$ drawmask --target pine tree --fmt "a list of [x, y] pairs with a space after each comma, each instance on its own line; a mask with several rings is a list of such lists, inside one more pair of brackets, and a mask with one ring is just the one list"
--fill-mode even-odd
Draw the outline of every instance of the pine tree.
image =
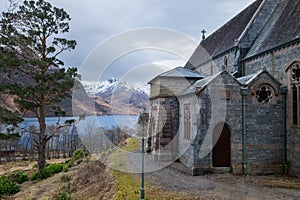
[[[79, 77], [76, 68], [61, 68], [65, 64], [58, 57], [61, 53], [75, 49], [76, 41], [67, 39], [61, 36], [69, 31], [69, 22], [71, 18], [63, 8], [58, 8], [43, 0], [29, 1], [25, 0], [15, 10], [2, 13], [2, 18], [0, 22], [0, 70], [5, 73], [10, 80], [7, 84], [2, 86], [2, 90], [14, 96], [14, 100], [19, 109], [22, 113], [30, 111], [34, 113], [38, 119], [39, 126], [36, 135], [36, 145], [38, 153], [38, 169], [41, 170], [46, 166], [45, 151], [46, 145], [53, 135], [47, 134], [46, 127], [46, 113], [47, 109], [51, 109], [57, 115], [63, 115], [64, 113], [58, 104], [64, 99], [70, 96], [70, 91], [74, 84], [75, 79]], [[17, 81], [21, 76], [23, 82]]]

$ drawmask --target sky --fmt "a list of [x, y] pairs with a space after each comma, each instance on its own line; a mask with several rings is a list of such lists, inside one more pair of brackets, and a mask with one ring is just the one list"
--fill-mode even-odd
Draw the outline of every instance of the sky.
[[[117, 0], [90, 0], [86, 1], [78, 0], [48, 0], [52, 5], [64, 8], [72, 18], [70, 25], [70, 32], [65, 37], [76, 40], [78, 44], [74, 51], [64, 53], [60, 58], [65, 62], [65, 66], [78, 67], [84, 81], [95, 81], [108, 79], [114, 77], [120, 80], [124, 80], [141, 87], [157, 75], [163, 72], [181, 65], [184, 66], [194, 50], [201, 40], [202, 35], [201, 30], [205, 29], [206, 33], [207, 37], [255, 0]], [[0, 7], [1, 11], [5, 10], [7, 6], [7, 0], [0, 0]]]

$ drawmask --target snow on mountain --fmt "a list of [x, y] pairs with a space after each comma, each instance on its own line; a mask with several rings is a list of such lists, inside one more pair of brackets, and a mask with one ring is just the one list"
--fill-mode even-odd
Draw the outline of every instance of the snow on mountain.
[[117, 79], [113, 78], [102, 82], [95, 82], [81, 81], [82, 85], [83, 85], [86, 92], [91, 95], [100, 96], [105, 93], [111, 93], [115, 90], [120, 90], [118, 89], [134, 91], [136, 92], [149, 94], [149, 90], [148, 87], [139, 88], [135, 88], [131, 86], [127, 83], [123, 81], [118, 81]]
[[99, 104], [99, 109], [104, 112], [103, 108], [105, 107], [105, 113], [121, 114], [128, 113], [134, 114], [138, 114], [141, 110], [145, 109], [149, 110], [150, 106], [149, 94], [145, 92], [145, 90], [133, 87], [127, 83], [123, 81], [119, 81], [113, 78], [106, 81], [100, 82], [89, 82], [83, 81], [81, 82], [87, 94], [94, 96], [95, 102]]

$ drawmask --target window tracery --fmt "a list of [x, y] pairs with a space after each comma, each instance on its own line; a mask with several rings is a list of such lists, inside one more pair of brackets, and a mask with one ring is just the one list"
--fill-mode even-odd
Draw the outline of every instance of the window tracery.
[[263, 85], [260, 85], [257, 89], [255, 93], [256, 95], [256, 97], [259, 103], [263, 104], [267, 104], [271, 102], [274, 96], [274, 92], [273, 88], [269, 85], [265, 84], [261, 84]]

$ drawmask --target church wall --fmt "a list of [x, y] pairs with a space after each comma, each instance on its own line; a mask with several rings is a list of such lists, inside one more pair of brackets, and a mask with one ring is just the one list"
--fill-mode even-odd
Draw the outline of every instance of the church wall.
[[196, 71], [207, 74], [208, 75], [212, 75], [217, 73], [222, 70], [226, 70], [230, 73], [232, 73], [236, 71], [237, 69], [236, 70], [234, 66], [235, 64], [235, 57], [233, 49], [232, 51], [227, 52], [227, 53], [217, 57], [210, 61], [200, 66], [196, 67]]
[[289, 80], [288, 75], [285, 70], [286, 70], [289, 64], [296, 60], [300, 61], [300, 42], [298, 44], [284, 48], [267, 55], [258, 58], [254, 60], [247, 61], [245, 65], [246, 67], [246, 74], [250, 74], [256, 72], [260, 70], [264, 67], [278, 80], [284, 85], [288, 85], [287, 102], [287, 136], [287, 157], [289, 169], [290, 174], [297, 176], [300, 176], [300, 148], [299, 150], [300, 142], [300, 129], [295, 128], [291, 125], [292, 121], [291, 115], [292, 111], [291, 89], [289, 86]]
[[[230, 129], [231, 135], [231, 165], [234, 170], [234, 173], [241, 173], [242, 158], [241, 123], [241, 104], [240, 85], [235, 81], [233, 77], [226, 73], [222, 73], [222, 78], [209, 85], [209, 86], [198, 94], [197, 99], [199, 106], [198, 113], [196, 113], [197, 120], [192, 120], [197, 122], [197, 134], [192, 144], [193, 144], [180, 160], [191, 169], [193, 175], [203, 174], [213, 172], [212, 157], [212, 151], [213, 147], [212, 140], [212, 133], [215, 126], [221, 122], [225, 122]], [[184, 102], [184, 100], [180, 100], [180, 102]], [[220, 80], [223, 82], [220, 84]]]
[[[279, 85], [274, 82], [266, 73], [264, 73], [254, 80], [252, 82], [248, 87], [249, 91], [247, 98], [247, 115], [246, 119], [247, 129], [247, 146], [246, 144], [247, 152], [247, 172], [250, 174], [257, 174], [280, 173], [283, 171], [282, 158], [283, 136], [282, 138], [283, 128], [283, 111], [281, 106], [282, 104], [282, 97], [279, 90]], [[260, 90], [262, 83], [272, 87], [274, 91], [272, 99], [269, 103], [261, 103], [257, 95], [257, 91], [262, 91]]]
[[178, 107], [178, 101], [176, 97], [170, 97], [168, 98], [160, 98], [152, 99], [151, 103], [150, 122], [148, 132], [148, 149], [151, 149], [154, 157], [156, 159], [169, 161], [173, 159], [177, 156], [178, 142], [176, 137], [178, 129], [178, 120], [179, 116]]
[[[220, 118], [214, 121], [214, 120], [210, 121], [212, 122], [211, 128], [214, 128], [218, 123], [223, 122], [227, 125], [230, 130], [230, 150], [231, 148], [230, 157], [231, 161], [230, 162], [231, 169], [233, 173], [241, 173], [242, 165], [242, 131], [241, 126], [242, 118], [241, 103], [240, 84], [236, 81], [235, 81], [233, 77], [226, 73], [225, 72], [222, 76], [224, 87], [225, 88], [221, 88], [220, 93], [218, 96], [220, 103], [218, 103], [214, 109], [217, 114], [222, 113], [219, 109], [225, 109], [221, 107], [226, 107], [226, 112], [224, 116], [221, 114], [222, 118]], [[216, 118], [214, 114], [212, 114], [212, 118]], [[211, 93], [215, 93], [213, 90]], [[209, 156], [212, 158], [212, 154]], [[212, 160], [211, 161], [212, 166]], [[212, 103], [215, 104], [217, 103]]]
[[[182, 155], [179, 160], [185, 165], [189, 168], [192, 169], [194, 165], [195, 161], [195, 151], [193, 143], [195, 136], [196, 138], [199, 118], [198, 114], [199, 112], [200, 106], [198, 103], [197, 97], [196, 97], [195, 93], [193, 93], [188, 95], [182, 96], [179, 97], [179, 113], [180, 111], [179, 120], [179, 132], [178, 130], [179, 139], [178, 137], [179, 143], [179, 151], [180, 155]], [[190, 128], [191, 126], [190, 133], [190, 138], [187, 138], [185, 134], [184, 126], [187, 125], [185, 121], [185, 115], [184, 117], [186, 111], [184, 110], [186, 105], [189, 105], [190, 110]]]
[[[293, 119], [291, 114], [293, 109], [292, 106], [292, 87], [290, 83], [290, 81], [288, 81], [287, 87], [288, 87], [287, 100], [287, 149], [287, 159], [289, 171], [290, 174], [296, 176], [300, 177], [300, 126], [296, 127], [298, 126], [293, 125]], [[291, 75], [290, 68], [287, 72], [287, 74], [288, 80], [291, 80]], [[297, 60], [300, 62], [300, 59]]]
[[[235, 69], [235, 54], [234, 50], [231, 51], [214, 59], [214, 64], [219, 68], [217, 72], [221, 71], [222, 70], [226, 70], [230, 73], [234, 73], [237, 69]], [[216, 73], [215, 71], [214, 73]]]
[[242, 100], [240, 92], [240, 85], [234, 81], [229, 79], [228, 81], [227, 79], [227, 84], [226, 89], [230, 91], [230, 96], [227, 100], [227, 105], [225, 122], [228, 126], [230, 130], [231, 156], [231, 167], [232, 173], [242, 174], [242, 126], [241, 128], [242, 121], [242, 107], [241, 100]]
[[295, 45], [287, 47], [265, 55], [254, 59], [252, 60], [247, 60], [245, 64], [245, 74], [247, 75], [255, 73], [259, 71], [263, 68], [266, 68], [268, 72], [284, 85], [288, 84], [287, 83], [287, 78], [285, 70], [292, 61], [297, 59], [300, 60], [300, 43]]
[[166, 97], [175, 96], [182, 92], [185, 89], [191, 85], [195, 80], [189, 80], [183, 77], [178, 78], [172, 77], [164, 77], [151, 83], [150, 100], [151, 98], [162, 97]]

